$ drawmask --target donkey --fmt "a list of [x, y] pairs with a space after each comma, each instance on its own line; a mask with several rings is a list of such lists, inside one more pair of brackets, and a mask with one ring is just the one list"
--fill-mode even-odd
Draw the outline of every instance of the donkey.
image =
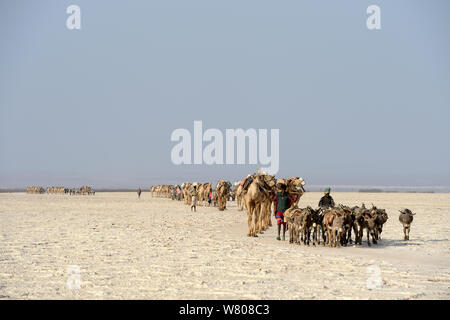
[[372, 238], [372, 242], [373, 244], [377, 244], [377, 238], [378, 240], [377, 232], [376, 215], [364, 214], [364, 220], [363, 229], [366, 229], [367, 233], [367, 243], [370, 248], [371, 244], [369, 236], [369, 234]]
[[372, 208], [370, 211], [370, 212], [372, 216], [375, 215], [376, 217], [375, 221], [377, 230], [376, 236], [377, 234], [377, 240], [381, 239], [381, 235], [384, 223], [386, 223], [388, 219], [388, 216], [385, 210], [386, 209], [380, 209], [376, 207], [372, 204]]
[[311, 230], [313, 226], [314, 223], [313, 216], [315, 212], [309, 205], [308, 207], [302, 210], [301, 219], [301, 239], [303, 243], [309, 246], [310, 242]]
[[315, 210], [314, 209], [312, 214], [313, 226], [312, 224], [313, 232], [313, 245], [317, 245], [316, 244], [320, 245], [320, 233], [322, 229], [322, 231], [323, 242], [325, 243], [325, 232], [322, 228], [323, 220], [323, 212], [321, 208]]
[[402, 210], [404, 211], [399, 210], [400, 213], [399, 218], [400, 224], [401, 222], [403, 226], [404, 238], [405, 241], [409, 240], [409, 235], [411, 223], [413, 222], [413, 217], [415, 214], [416, 213], [412, 213], [411, 210], [407, 209]]
[[300, 209], [296, 208], [294, 208], [290, 210], [293, 210], [292, 214], [286, 214], [287, 212], [285, 214], [285, 218], [287, 223], [289, 234], [289, 242], [292, 243], [298, 243], [298, 227], [295, 226], [299, 223], [296, 221], [296, 217], [300, 214]]
[[345, 238], [344, 221], [344, 214], [342, 213], [337, 213], [334, 218], [331, 227], [330, 240], [330, 244], [331, 246], [331, 241], [333, 242], [333, 246], [335, 247], [341, 245], [342, 245], [342, 239]]
[[341, 243], [341, 240], [344, 234], [344, 213], [343, 209], [339, 208], [331, 208], [324, 211], [323, 225], [327, 231], [327, 240], [329, 247], [333, 246], [335, 247]]
[[297, 207], [298, 206], [294, 206], [285, 211], [284, 218], [287, 224], [287, 229], [289, 232], [289, 242], [292, 243], [299, 243], [299, 231], [301, 223], [301, 219], [300, 216], [303, 210]]
[[343, 237], [341, 237], [341, 245], [346, 246], [349, 242], [352, 243], [351, 234], [351, 233], [353, 226], [355, 217], [353, 211], [350, 207], [342, 205], [340, 205], [340, 207], [343, 211], [343, 227], [344, 231], [343, 233]]
[[[352, 209], [353, 221], [353, 229], [355, 236], [355, 244], [357, 244], [362, 245], [362, 241], [364, 225], [365, 223], [364, 219], [364, 215], [368, 214], [369, 213], [368, 209], [366, 209], [364, 202], [361, 207], [355, 206], [350, 209]], [[351, 233], [350, 235], [350, 240], [351, 238]]]

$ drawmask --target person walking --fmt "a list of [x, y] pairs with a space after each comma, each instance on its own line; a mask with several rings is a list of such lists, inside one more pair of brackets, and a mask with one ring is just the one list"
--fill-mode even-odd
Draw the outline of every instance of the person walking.
[[194, 212], [196, 212], [196, 206], [198, 198], [197, 189], [196, 191], [196, 186], [194, 186], [192, 192], [191, 190], [190, 194], [192, 198], [191, 212], [192, 212], [194, 208]]
[[212, 201], [212, 191], [209, 191], [208, 196], [208, 206], [210, 206]]
[[[287, 188], [285, 184], [281, 184], [280, 187], [281, 191], [274, 195], [270, 197], [273, 202], [274, 200], [274, 207], [276, 211], [276, 217], [278, 230], [277, 240], [285, 240], [286, 224], [284, 220], [284, 212], [291, 207], [292, 203], [294, 203], [296, 199], [294, 195], [290, 195], [287, 191]], [[280, 236], [281, 230], [281, 226], [283, 226], [283, 234], [281, 238]]]
[[138, 199], [140, 199], [141, 193], [141, 188], [139, 187], [137, 191], [138, 197]]
[[182, 194], [181, 187], [179, 186], [177, 186], [177, 200], [180, 201], [182, 200]]

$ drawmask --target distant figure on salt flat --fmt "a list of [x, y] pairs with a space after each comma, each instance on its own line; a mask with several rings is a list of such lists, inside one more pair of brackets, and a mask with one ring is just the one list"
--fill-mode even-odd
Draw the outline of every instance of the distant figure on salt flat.
[[208, 206], [210, 206], [212, 201], [212, 191], [209, 191], [208, 196]]
[[140, 199], [141, 193], [141, 188], [139, 187], [137, 191], [138, 197], [138, 199]]
[[192, 198], [191, 212], [194, 208], [195, 213], [196, 211], [196, 206], [198, 197], [197, 195], [196, 186], [194, 186], [190, 194]]

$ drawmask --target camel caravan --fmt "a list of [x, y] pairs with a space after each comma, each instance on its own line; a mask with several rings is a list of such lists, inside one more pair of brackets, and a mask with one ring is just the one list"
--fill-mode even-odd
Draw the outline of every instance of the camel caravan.
[[81, 187], [77, 189], [77, 188], [66, 189], [66, 193], [70, 195], [95, 195], [95, 191], [92, 187], [88, 186], [84, 185], [86, 186], [81, 186]]
[[31, 194], [59, 194], [80, 195], [95, 195], [95, 191], [89, 186], [83, 186], [77, 189], [78, 188], [73, 188], [71, 189], [63, 187], [55, 187], [55, 186], [44, 188], [40, 186], [33, 186], [31, 187], [26, 187], [26, 193]]
[[174, 188], [174, 186], [170, 185], [160, 185], [158, 186], [153, 186], [150, 188], [151, 196], [154, 197], [171, 198], [172, 196], [172, 191]]
[[89, 186], [82, 186], [78, 189], [69, 189], [68, 192], [71, 195], [95, 195], [95, 190], [93, 189]]
[[[364, 235], [368, 246], [380, 242], [384, 224], [389, 220], [385, 209], [378, 208], [372, 204], [372, 208], [368, 208], [364, 205], [351, 207], [340, 204], [335, 207], [334, 200], [328, 205], [319, 204], [319, 208], [314, 209], [310, 206], [301, 209], [298, 204], [305, 191], [304, 187], [306, 183], [301, 177], [291, 177], [284, 179], [277, 179], [272, 175], [258, 169], [257, 173], [249, 175], [242, 180], [233, 184], [221, 179], [213, 189], [211, 183], [198, 183], [186, 182], [181, 185], [161, 185], [151, 187], [152, 197], [165, 197], [184, 202], [196, 211], [196, 206], [217, 206], [220, 211], [225, 211], [227, 202], [236, 199], [238, 211], [246, 210], [248, 230], [247, 236], [256, 237], [272, 226], [271, 213], [277, 218], [278, 232], [277, 240], [284, 240], [284, 232], [288, 231], [290, 244], [319, 245], [333, 247], [346, 246], [350, 244], [363, 245]], [[404, 230], [404, 240], [409, 240], [409, 233], [414, 214], [409, 209], [400, 210], [399, 220]], [[286, 209], [280, 213], [279, 201], [287, 201]], [[283, 227], [283, 237], [280, 237], [281, 224]], [[286, 200], [283, 195], [287, 195]]]
[[47, 187], [46, 192], [48, 194], [67, 194], [69, 189], [64, 187]]
[[203, 183], [193, 182], [185, 182], [180, 185], [163, 185], [151, 186], [150, 191], [152, 197], [169, 198], [173, 200], [184, 201], [184, 204], [191, 206], [194, 204], [196, 206], [217, 206], [220, 211], [226, 210], [226, 204], [228, 196], [232, 189], [231, 183], [221, 179], [217, 184], [215, 188], [212, 187], [212, 183], [208, 182]]
[[45, 193], [45, 189], [41, 186], [27, 186], [26, 189], [26, 193], [31, 194], [41, 194]]

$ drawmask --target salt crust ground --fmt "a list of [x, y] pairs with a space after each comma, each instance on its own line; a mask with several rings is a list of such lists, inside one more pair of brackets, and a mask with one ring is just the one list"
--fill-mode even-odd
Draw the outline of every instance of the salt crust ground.
[[[5, 299], [450, 299], [450, 269], [449, 240], [450, 194], [405, 194], [333, 193], [336, 203], [356, 205], [373, 203], [387, 210], [390, 216], [379, 244], [370, 248], [365, 244], [361, 247], [332, 248], [294, 245], [275, 240], [275, 226], [256, 238], [247, 238], [246, 213], [237, 211], [235, 202], [229, 203], [226, 212], [220, 212], [215, 208], [199, 207], [197, 213], [191, 213], [188, 207], [179, 202], [153, 197], [146, 191], [138, 201], [136, 193], [98, 193], [94, 196], [34, 195], [17, 193], [0, 195], [0, 298]], [[416, 212], [409, 243], [403, 241], [402, 227], [398, 221], [398, 209], [407, 207]], [[69, 291], [67, 267], [74, 265], [80, 268], [81, 289]], [[306, 193], [300, 202], [301, 206], [316, 206], [321, 193]], [[374, 270], [380, 270], [381, 287], [373, 288]]]

